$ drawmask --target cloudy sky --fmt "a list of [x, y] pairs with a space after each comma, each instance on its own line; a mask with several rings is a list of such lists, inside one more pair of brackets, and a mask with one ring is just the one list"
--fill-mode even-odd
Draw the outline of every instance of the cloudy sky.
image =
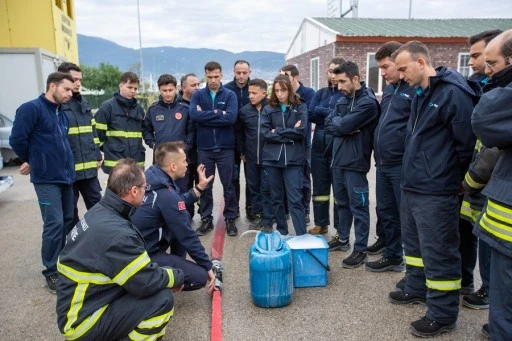
[[[142, 47], [172, 46], [178, 47], [226, 49], [234, 52], [262, 50], [280, 52], [286, 52], [304, 17], [325, 17], [327, 13], [327, 0], [139, 0], [142, 37]], [[105, 38], [127, 47], [139, 48], [137, 17], [137, 0], [75, 0], [77, 31], [81, 34]], [[412, 0], [412, 18], [485, 18], [512, 17], [512, 4], [511, 0], [486, 2], [482, 0]], [[400, 18], [407, 18], [409, 11], [409, 0], [359, 0], [359, 17]], [[350, 0], [343, 0], [343, 11], [349, 8]]]

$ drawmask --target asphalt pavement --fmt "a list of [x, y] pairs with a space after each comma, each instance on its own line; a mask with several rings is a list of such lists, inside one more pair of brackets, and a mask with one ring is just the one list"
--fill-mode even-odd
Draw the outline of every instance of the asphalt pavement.
[[[417, 340], [409, 331], [409, 323], [424, 316], [425, 305], [397, 306], [388, 302], [388, 294], [405, 273], [372, 273], [364, 270], [364, 266], [356, 269], [341, 269], [341, 262], [350, 252], [329, 252], [329, 263], [331, 270], [328, 274], [328, 283], [326, 287], [312, 288], [295, 288], [291, 305], [282, 308], [266, 309], [256, 307], [251, 300], [249, 283], [248, 250], [254, 239], [254, 233], [241, 237], [226, 237], [222, 261], [224, 268], [224, 289], [222, 299], [223, 339], [227, 341], [254, 340]], [[19, 175], [17, 166], [8, 166], [0, 171], [0, 175], [13, 175], [15, 186], [0, 194], [0, 249], [2, 253], [0, 260], [0, 340], [63, 340], [57, 328], [55, 308], [56, 296], [46, 291], [40, 255], [42, 222], [34, 190], [28, 177]], [[211, 300], [204, 289], [194, 292], [183, 292], [175, 295], [175, 314], [168, 326], [164, 340], [210, 340]], [[461, 306], [456, 330], [436, 338], [440, 340], [484, 340], [480, 333], [481, 327], [487, 320], [488, 312], [468, 309]], [[375, 242], [375, 200], [374, 195], [375, 175], [372, 169], [369, 175], [372, 229], [369, 243]], [[251, 228], [251, 224], [245, 217], [244, 207], [245, 199], [241, 198], [241, 216], [237, 221], [239, 235]], [[214, 219], [218, 218], [219, 201], [222, 197], [221, 182], [216, 179], [214, 189]], [[212, 233], [200, 238], [204, 246], [210, 253]], [[100, 182], [105, 186], [106, 177], [101, 171]], [[477, 289], [480, 283], [477, 269], [475, 275]], [[200, 218], [194, 217], [194, 227], [199, 226]], [[80, 213], [85, 211], [84, 205], [80, 200]], [[333, 235], [336, 231], [331, 227], [328, 235]], [[379, 256], [369, 256], [375, 260]]]

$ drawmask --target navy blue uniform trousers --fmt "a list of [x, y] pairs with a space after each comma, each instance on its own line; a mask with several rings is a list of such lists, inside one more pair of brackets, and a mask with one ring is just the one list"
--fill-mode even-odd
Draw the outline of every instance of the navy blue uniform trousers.
[[74, 216], [72, 224], [74, 226], [78, 223], [79, 219], [78, 210], [77, 206], [80, 194], [81, 194], [87, 209], [88, 210], [101, 200], [101, 187], [98, 178], [94, 176], [94, 178], [78, 180], [73, 183], [74, 201]]
[[[205, 166], [206, 177], [208, 177], [215, 174], [215, 167], [217, 165], [218, 175], [223, 186], [224, 196], [224, 209], [223, 213], [225, 219], [235, 219], [237, 215], [237, 207], [238, 209], [235, 190], [233, 183], [234, 171], [234, 149], [219, 149], [221, 150], [212, 151], [198, 150], [198, 163]], [[200, 198], [200, 203], [199, 212], [202, 218], [207, 219], [212, 219], [213, 199], [212, 189], [214, 181], [211, 181]]]
[[[331, 159], [324, 156], [327, 147], [332, 140], [332, 136], [326, 135], [323, 127], [316, 126], [313, 138], [311, 153], [311, 160], [312, 190], [312, 195], [314, 219], [315, 226], [330, 226], [330, 221], [329, 210], [330, 204], [332, 177], [330, 165]], [[334, 205], [333, 214], [334, 226], [337, 230], [339, 220], [337, 207]]]
[[369, 211], [369, 194], [368, 183], [365, 172], [353, 171], [333, 168], [333, 187], [336, 203], [338, 210], [339, 222], [337, 231], [341, 240], [348, 240], [350, 235], [350, 229], [354, 221], [355, 237], [354, 250], [360, 252], [366, 252], [368, 240], [370, 220]]
[[402, 238], [406, 260], [406, 276], [405, 293], [426, 297], [427, 307], [427, 318], [445, 324], [456, 323], [459, 309], [461, 273], [461, 260], [459, 250], [459, 204], [457, 195], [432, 195], [420, 194], [402, 190], [401, 207], [401, 213]]
[[265, 171], [267, 172], [272, 204], [272, 212], [276, 221], [278, 231], [284, 235], [288, 235], [288, 227], [285, 215], [284, 205], [283, 204], [285, 190], [289, 209], [296, 235], [302, 235], [306, 233], [305, 210], [302, 200], [303, 178], [303, 166], [288, 166], [285, 168], [265, 166]]

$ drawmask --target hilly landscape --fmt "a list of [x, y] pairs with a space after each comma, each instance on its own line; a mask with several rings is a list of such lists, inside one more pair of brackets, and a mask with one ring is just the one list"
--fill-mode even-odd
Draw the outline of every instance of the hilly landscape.
[[[142, 48], [144, 72], [145, 79], [152, 74], [157, 77], [163, 73], [169, 73], [179, 77], [190, 72], [196, 73], [200, 78], [204, 75], [204, 65], [209, 61], [214, 60], [221, 63], [225, 80], [233, 78], [232, 67], [235, 61], [241, 59], [249, 61], [251, 65], [252, 73], [251, 77], [272, 80], [275, 76], [279, 68], [285, 64], [284, 54], [265, 51], [247, 51], [236, 53], [220, 49], [190, 48], [163, 46], [159, 47]], [[78, 34], [78, 40], [80, 64], [90, 66], [97, 66], [102, 62], [117, 66], [122, 71], [138, 69], [140, 61], [139, 50], [122, 46], [105, 39]]]

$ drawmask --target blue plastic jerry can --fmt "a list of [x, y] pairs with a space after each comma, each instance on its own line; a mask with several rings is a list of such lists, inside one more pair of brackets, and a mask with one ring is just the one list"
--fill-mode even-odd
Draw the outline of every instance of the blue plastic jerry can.
[[282, 240], [281, 235], [277, 230], [269, 234], [260, 232], [256, 235], [254, 244], [250, 248], [249, 260], [250, 278], [251, 296], [253, 301], [256, 306], [268, 308], [281, 307], [285, 306], [291, 303], [293, 294], [293, 265], [291, 251], [288, 245]]

